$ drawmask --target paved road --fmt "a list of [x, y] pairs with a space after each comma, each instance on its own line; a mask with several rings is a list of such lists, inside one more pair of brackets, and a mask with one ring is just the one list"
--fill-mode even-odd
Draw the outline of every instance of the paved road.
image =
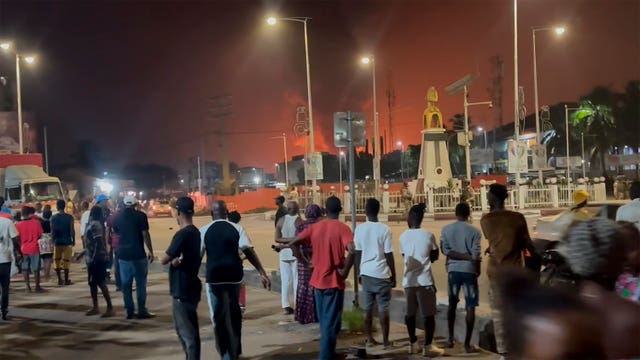
[[[50, 283], [44, 286], [49, 290], [46, 294], [24, 293], [24, 283], [18, 280], [11, 283], [10, 322], [0, 321], [0, 359], [5, 360], [55, 359], [90, 359], [94, 360], [131, 359], [175, 360], [185, 358], [173, 327], [167, 276], [165, 272], [153, 272], [149, 275], [148, 306], [158, 317], [148, 320], [125, 320], [121, 293], [112, 293], [117, 316], [109, 319], [83, 315], [91, 303], [82, 264], [73, 264], [71, 274], [75, 285], [59, 288]], [[258, 289], [248, 288], [248, 306], [243, 323], [243, 359], [282, 360], [316, 360], [319, 348], [317, 324], [302, 325], [292, 322], [291, 316], [281, 315], [279, 294]], [[379, 348], [368, 351], [372, 356], [379, 359], [425, 359], [420, 356], [408, 356], [405, 351], [408, 342], [405, 327], [395, 322], [392, 326], [391, 338], [398, 346], [386, 352]], [[204, 295], [198, 309], [202, 349], [202, 359], [219, 359], [215, 346], [206, 300]], [[352, 345], [362, 343], [363, 335], [354, 335], [346, 333], [341, 333], [338, 346], [340, 351], [349, 351]], [[448, 359], [465, 359], [462, 348], [448, 350]], [[495, 360], [497, 355], [482, 353], [471, 357], [478, 360]], [[101, 307], [105, 303], [100, 299]]]
[[[241, 223], [245, 228], [265, 268], [275, 270], [279, 268], [278, 254], [270, 248], [273, 243], [274, 233], [273, 221], [265, 220], [263, 214], [244, 215]], [[177, 227], [175, 220], [171, 218], [150, 218], [150, 231], [156, 255], [160, 256], [166, 250]], [[402, 257], [399, 251], [399, 236], [408, 227], [403, 223], [392, 222], [388, 224], [391, 228], [393, 235], [395, 254], [395, 261], [398, 273], [402, 275], [403, 267]], [[437, 288], [446, 289], [447, 277], [444, 258], [432, 265]], [[440, 238], [441, 229], [453, 221], [425, 221], [422, 226], [435, 234], [436, 238]], [[481, 291], [481, 303], [486, 304], [486, 291], [488, 287], [488, 280], [485, 273], [486, 261], [482, 265], [482, 274], [479, 280], [479, 284]], [[194, 219], [195, 225], [199, 227], [204, 225], [211, 220], [207, 217], [198, 217]], [[482, 244], [483, 252], [488, 245], [484, 238]], [[440, 298], [446, 296], [446, 291], [439, 291]], [[530, 227], [535, 223], [535, 219], [528, 219]], [[474, 225], [479, 227], [479, 221], [475, 221]], [[399, 280], [397, 285], [402, 286]]]

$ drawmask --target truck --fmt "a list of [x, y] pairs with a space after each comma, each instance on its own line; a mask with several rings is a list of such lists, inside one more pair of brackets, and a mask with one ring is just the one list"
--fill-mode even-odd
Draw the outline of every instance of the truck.
[[50, 205], [55, 209], [55, 202], [59, 199], [64, 199], [64, 194], [60, 180], [56, 177], [49, 176], [43, 169], [42, 154], [2, 154], [0, 157], [0, 193], [5, 199], [5, 206], [11, 209], [13, 213], [20, 211], [21, 207], [27, 205], [33, 206], [39, 202], [45, 205]]

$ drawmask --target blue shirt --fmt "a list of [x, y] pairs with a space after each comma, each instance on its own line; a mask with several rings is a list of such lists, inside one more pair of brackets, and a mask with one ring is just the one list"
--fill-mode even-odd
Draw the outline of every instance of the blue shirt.
[[[451, 251], [459, 253], [471, 255], [473, 259], [480, 259], [481, 246], [480, 248], [481, 235], [480, 231], [465, 221], [458, 221], [448, 225], [443, 228], [441, 234], [441, 248], [442, 252], [446, 257]], [[458, 272], [475, 273], [476, 269], [473, 261], [447, 259], [447, 272]]]

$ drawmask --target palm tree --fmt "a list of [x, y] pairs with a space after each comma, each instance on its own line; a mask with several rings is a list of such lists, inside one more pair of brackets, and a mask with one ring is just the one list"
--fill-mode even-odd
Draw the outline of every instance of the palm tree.
[[602, 175], [607, 177], [606, 158], [612, 145], [615, 143], [615, 132], [616, 126], [612, 110], [609, 106], [603, 105], [595, 105], [590, 100], [580, 102], [579, 108], [572, 116], [572, 124], [575, 130], [574, 137], [579, 137], [582, 132], [587, 136], [592, 137], [594, 147], [593, 150], [593, 155], [599, 155], [601, 164]]

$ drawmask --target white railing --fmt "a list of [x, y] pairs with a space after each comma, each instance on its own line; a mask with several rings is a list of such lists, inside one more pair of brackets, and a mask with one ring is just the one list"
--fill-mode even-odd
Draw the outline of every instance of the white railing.
[[[573, 194], [576, 189], [583, 188], [589, 192], [591, 201], [606, 201], [606, 195], [603, 183], [597, 184], [580, 185], [570, 184], [535, 186], [524, 185], [519, 187], [510, 187], [506, 207], [511, 210], [524, 209], [554, 208], [559, 207], [564, 209], [573, 205]], [[414, 194], [410, 203], [404, 199], [401, 191], [382, 191], [380, 200], [383, 206], [382, 211], [391, 214], [404, 213], [411, 204], [423, 203], [427, 204], [427, 211], [433, 213], [454, 212], [456, 205], [462, 200], [463, 195], [458, 187], [453, 189], [443, 187], [427, 190], [427, 194]], [[475, 190], [468, 201], [473, 211], [488, 211], [488, 203], [486, 197], [488, 188], [484, 187]], [[320, 205], [325, 203], [328, 197], [334, 195], [341, 199], [346, 212], [350, 212], [351, 206], [350, 193], [346, 191], [342, 193], [322, 193], [316, 195]], [[376, 196], [372, 193], [357, 191], [355, 204], [356, 212], [360, 214], [364, 213], [367, 199]], [[298, 200], [302, 210], [308, 204], [314, 202], [311, 194], [299, 196]]]

